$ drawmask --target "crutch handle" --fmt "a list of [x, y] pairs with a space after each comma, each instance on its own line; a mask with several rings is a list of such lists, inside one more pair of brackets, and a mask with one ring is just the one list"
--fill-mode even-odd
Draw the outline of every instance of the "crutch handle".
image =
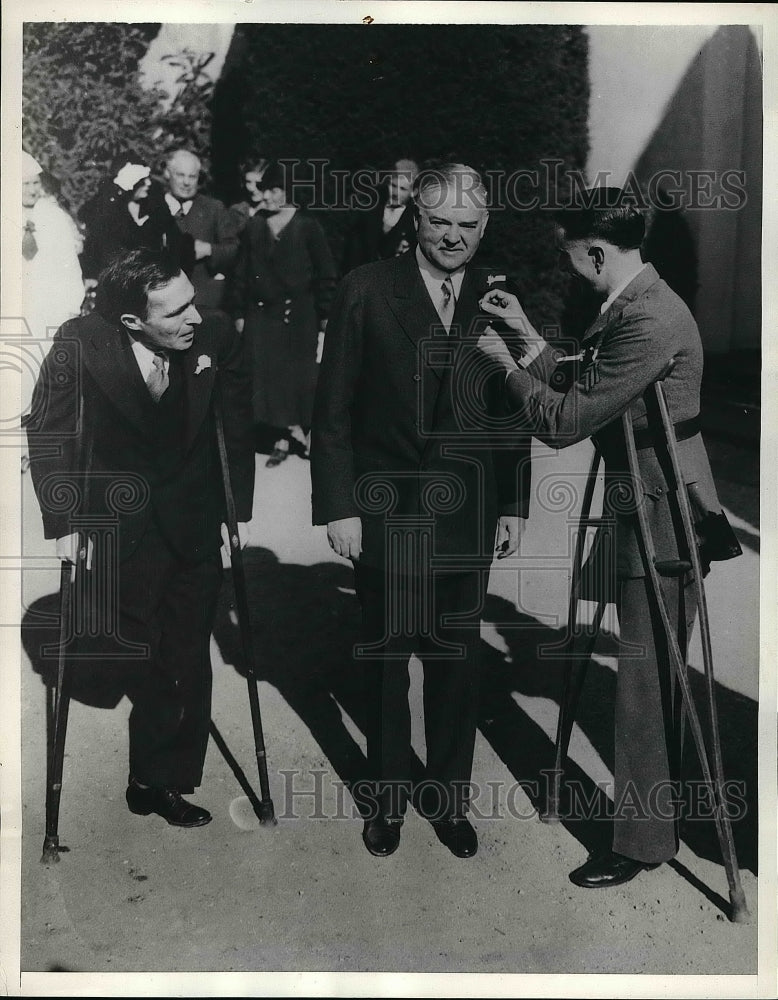
[[679, 577], [692, 570], [692, 566], [691, 562], [681, 559], [673, 559], [669, 560], [655, 560], [654, 564], [659, 575], [663, 577]]

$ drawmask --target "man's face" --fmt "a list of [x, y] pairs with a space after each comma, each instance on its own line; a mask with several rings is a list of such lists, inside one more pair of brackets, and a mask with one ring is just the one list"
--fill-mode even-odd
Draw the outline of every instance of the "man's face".
[[42, 189], [40, 177], [37, 175], [22, 181], [22, 205], [26, 208], [32, 208], [42, 195]]
[[166, 167], [165, 174], [170, 193], [180, 200], [193, 199], [197, 191], [200, 172], [200, 161], [192, 154], [181, 153], [173, 157]]
[[410, 198], [412, 190], [412, 180], [410, 174], [397, 172], [391, 175], [388, 184], [388, 203], [392, 206], [402, 206], [406, 205]]
[[443, 271], [451, 272], [465, 265], [474, 255], [479, 245], [488, 221], [488, 212], [468, 192], [451, 188], [432, 187], [425, 192], [416, 221], [417, 237], [420, 250], [428, 260]]
[[125, 323], [141, 341], [153, 350], [178, 351], [187, 350], [193, 344], [195, 328], [201, 321], [201, 317], [194, 305], [194, 288], [185, 273], [181, 272], [166, 285], [148, 292], [147, 299], [147, 313], [145, 319], [133, 316], [121, 317]]

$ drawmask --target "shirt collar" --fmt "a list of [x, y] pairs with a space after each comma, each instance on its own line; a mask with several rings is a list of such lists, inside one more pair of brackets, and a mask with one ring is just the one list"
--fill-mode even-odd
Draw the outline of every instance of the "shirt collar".
[[150, 374], [153, 367], [153, 359], [156, 354], [161, 354], [164, 359], [164, 367], [167, 371], [169, 364], [169, 358], [166, 352], [162, 351], [155, 352], [133, 336], [130, 332], [126, 330], [127, 335], [130, 341], [132, 351], [138, 366], [145, 381]]
[[615, 289], [611, 293], [600, 308], [600, 314], [604, 314], [621, 294], [632, 282], [635, 278], [644, 271], [648, 264], [644, 263], [639, 269], [630, 276]]
[[426, 258], [417, 244], [415, 252], [418, 267], [427, 287], [438, 293], [442, 282], [450, 278], [453, 286], [455, 299], [459, 299], [460, 293], [465, 272], [466, 265], [462, 266], [453, 272], [444, 271], [433, 264]]
[[165, 192], [165, 199], [172, 213], [175, 214], [180, 209], [183, 215], [187, 215], [193, 203], [193, 199], [186, 199], [182, 201], [175, 197], [169, 192]]

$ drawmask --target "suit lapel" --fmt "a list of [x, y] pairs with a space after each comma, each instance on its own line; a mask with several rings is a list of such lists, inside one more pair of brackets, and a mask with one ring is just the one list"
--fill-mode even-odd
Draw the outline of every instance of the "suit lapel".
[[188, 214], [178, 217], [183, 231], [190, 233], [203, 231], [202, 222], [205, 214], [204, 209], [204, 204], [201, 196], [196, 194], [193, 199]]
[[[408, 252], [398, 259], [392, 293], [388, 298], [389, 305], [400, 327], [426, 365], [441, 379], [447, 370], [446, 357], [450, 352], [445, 350], [447, 337], [439, 316], [431, 300], [419, 271], [414, 253]], [[433, 336], [440, 341], [442, 350], [426, 342]], [[439, 334], [434, 334], [437, 327]]]
[[582, 341], [587, 341], [602, 332], [603, 328], [610, 324], [623, 312], [626, 307], [644, 295], [647, 290], [660, 279], [653, 265], [649, 263], [644, 268], [621, 292], [605, 312], [599, 315], [583, 335]]
[[[145, 435], [154, 434], [154, 406], [124, 331], [109, 324], [96, 314], [91, 314], [92, 328], [84, 340], [84, 363], [90, 374], [107, 397], [129, 422]], [[181, 357], [181, 372], [186, 403], [186, 420], [184, 436], [184, 449], [189, 449], [208, 410], [215, 379], [216, 363], [211, 334], [206, 321], [196, 336], [195, 345]]]
[[96, 314], [93, 314], [92, 330], [84, 340], [84, 364], [92, 377], [111, 402], [123, 415], [126, 419], [144, 433], [150, 432], [153, 402], [145, 385], [130, 345], [128, 336], [123, 330], [109, 324]]
[[195, 336], [195, 342], [190, 350], [185, 352], [182, 359], [182, 373], [186, 403], [186, 424], [184, 438], [184, 449], [188, 450], [193, 442], [209, 408], [216, 375], [216, 361], [207, 326], [208, 322], [206, 318]]

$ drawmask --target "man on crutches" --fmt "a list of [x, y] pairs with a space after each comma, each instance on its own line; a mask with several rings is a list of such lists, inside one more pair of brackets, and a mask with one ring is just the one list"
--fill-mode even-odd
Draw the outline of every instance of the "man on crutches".
[[[617, 189], [601, 188], [587, 192], [581, 203], [557, 213], [557, 243], [562, 264], [604, 298], [599, 316], [584, 336], [581, 366], [576, 381], [562, 392], [548, 385], [556, 366], [555, 351], [533, 330], [516, 297], [495, 289], [482, 300], [481, 307], [516, 331], [527, 353], [517, 364], [496, 332], [484, 334], [478, 346], [506, 370], [506, 394], [516, 410], [518, 424], [552, 447], [562, 447], [592, 437], [606, 464], [606, 513], [610, 514], [612, 566], [589, 566], [590, 578], [599, 578], [617, 604], [622, 652], [619, 658], [615, 713], [614, 822], [612, 851], [594, 854], [569, 876], [576, 885], [589, 888], [619, 885], [675, 856], [677, 849], [677, 741], [672, 732], [672, 704], [677, 662], [685, 669], [686, 646], [696, 613], [695, 584], [684, 539], [661, 420], [651, 409], [649, 392], [673, 359], [664, 387], [684, 482], [691, 502], [703, 563], [738, 554], [739, 548], [719, 504], [699, 426], [699, 399], [704, 355], [697, 327], [686, 305], [639, 255], [646, 227], [642, 212]], [[668, 614], [663, 621], [647, 567], [638, 510], [652, 541], [656, 566], [665, 569], [661, 585]], [[630, 472], [622, 417], [627, 412], [634, 430], [637, 476]], [[681, 658], [668, 650], [667, 619]], [[609, 550], [601, 537], [595, 539], [593, 554]]]
[[[254, 454], [251, 436], [250, 391], [241, 340], [218, 318], [202, 322], [191, 283], [174, 259], [160, 253], [140, 249], [120, 255], [101, 276], [95, 313], [65, 323], [56, 334], [35, 388], [28, 430], [32, 476], [47, 538], [56, 538], [58, 556], [77, 565], [79, 578], [96, 573], [94, 585], [75, 591], [88, 594], [89, 645], [100, 647], [106, 669], [121, 668], [133, 705], [129, 725], [129, 779], [125, 799], [132, 814], [157, 814], [173, 826], [196, 827], [210, 822], [210, 812], [184, 798], [200, 784], [209, 731], [211, 699], [210, 637], [222, 574], [220, 547], [226, 528], [225, 485], [220, 467], [220, 443], [225, 451], [235, 518], [228, 541], [233, 552], [246, 543], [253, 499]], [[222, 432], [217, 442], [216, 394], [218, 372]]]

